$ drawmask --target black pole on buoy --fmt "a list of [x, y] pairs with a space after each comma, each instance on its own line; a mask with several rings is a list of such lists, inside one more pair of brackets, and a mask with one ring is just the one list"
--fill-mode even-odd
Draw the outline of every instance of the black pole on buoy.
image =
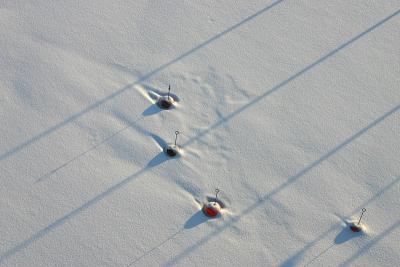
[[174, 157], [179, 153], [180, 149], [178, 145], [177, 144], [177, 139], [180, 132], [178, 130], [176, 131], [175, 132], [175, 140], [173, 146], [172, 144], [165, 148], [164, 151], [169, 157]]
[[174, 143], [176, 147], [177, 144], [177, 140], [179, 132], [180, 131], [175, 131], [175, 136], [176, 134], [175, 138], [175, 142]]
[[361, 221], [363, 215], [366, 210], [364, 207], [362, 210], [362, 213], [361, 214], [358, 222], [357, 225], [359, 225]]
[[207, 203], [203, 205], [203, 209], [202, 210], [205, 215], [209, 217], [215, 217], [219, 215], [221, 211], [221, 205], [219, 201], [218, 200], [218, 194], [220, 191], [220, 189], [216, 188], [215, 191], [215, 199], [209, 199]]
[[167, 95], [160, 96], [157, 102], [157, 105], [161, 108], [166, 110], [171, 108], [172, 106], [173, 108], [173, 103], [175, 102], [174, 98], [170, 96], [170, 94], [171, 88], [169, 84], [168, 91]]
[[215, 191], [215, 201], [219, 200], [218, 199], [218, 194], [220, 191], [220, 189], [216, 188]]

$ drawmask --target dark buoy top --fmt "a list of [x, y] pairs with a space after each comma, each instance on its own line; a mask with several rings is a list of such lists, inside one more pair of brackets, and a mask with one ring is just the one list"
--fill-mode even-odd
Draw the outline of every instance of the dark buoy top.
[[165, 109], [169, 109], [173, 106], [174, 100], [170, 95], [170, 87], [169, 85], [168, 92], [167, 96], [163, 96], [158, 99], [157, 104], [160, 108]]
[[360, 223], [364, 213], [366, 210], [367, 209], [363, 208], [359, 219], [357, 223], [354, 222], [349, 225], [349, 226], [351, 230], [351, 231], [356, 232], [361, 232], [359, 231], [363, 230], [362, 225]]
[[161, 108], [166, 110], [171, 108], [173, 106], [174, 100], [172, 97], [168, 96], [163, 96], [161, 97], [160, 97], [157, 103], [157, 105]]
[[170, 145], [164, 149], [164, 152], [170, 157], [174, 157], [178, 155], [179, 153], [179, 149], [180, 149], [178, 145], [177, 144], [177, 139], [179, 132], [180, 131], [175, 131], [175, 140], [174, 145]]
[[165, 153], [170, 157], [174, 157], [179, 154], [179, 147], [174, 145], [172, 145], [168, 146], [165, 150]]
[[350, 224], [350, 226], [349, 226], [352, 232], [360, 232], [362, 230], [362, 226], [358, 224], [352, 223], [354, 224]]

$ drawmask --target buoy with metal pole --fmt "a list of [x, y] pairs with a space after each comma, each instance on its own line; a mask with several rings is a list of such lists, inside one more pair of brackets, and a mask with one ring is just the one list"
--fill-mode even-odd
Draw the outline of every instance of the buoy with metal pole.
[[158, 99], [157, 104], [161, 109], [165, 109], [166, 110], [170, 109], [173, 105], [175, 101], [170, 95], [170, 92], [171, 88], [169, 84], [168, 90], [168, 94], [166, 96], [162, 96]]
[[215, 217], [219, 215], [221, 211], [221, 206], [218, 201], [218, 194], [220, 191], [217, 187], [215, 190], [215, 199], [205, 204], [204, 203], [203, 210], [202, 208], [204, 214], [209, 217]]
[[356, 232], [360, 232], [362, 229], [362, 225], [360, 225], [360, 223], [364, 213], [366, 210], [367, 209], [363, 208], [359, 219], [357, 223], [351, 223], [350, 226], [351, 231]]
[[179, 133], [180, 133], [179, 131], [175, 131], [175, 140], [173, 145], [169, 145], [164, 151], [169, 157], [174, 157], [178, 155], [180, 151], [180, 147], [177, 145], [177, 141]]

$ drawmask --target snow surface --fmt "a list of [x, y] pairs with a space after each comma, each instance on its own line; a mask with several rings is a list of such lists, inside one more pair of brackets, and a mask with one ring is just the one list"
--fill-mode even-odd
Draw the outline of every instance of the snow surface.
[[[309, 0], [240, 1], [84, 0], [79, 1], [1, 0], [0, 5], [0, 266], [159, 266], [400, 266], [400, 4], [398, 0], [375, 0], [331, 1]], [[221, 189], [219, 196], [226, 206], [222, 217], [213, 220], [201, 214], [201, 203], [213, 195], [216, 187]], [[154, 95], [166, 93], [169, 84], [179, 101], [173, 110], [160, 110], [155, 104]], [[169, 159], [162, 152], [162, 145], [174, 142], [174, 130], [180, 130], [178, 141], [183, 153], [179, 158]], [[353, 235], [346, 226], [346, 220], [356, 220], [364, 206], [367, 210], [363, 218], [366, 233]]]

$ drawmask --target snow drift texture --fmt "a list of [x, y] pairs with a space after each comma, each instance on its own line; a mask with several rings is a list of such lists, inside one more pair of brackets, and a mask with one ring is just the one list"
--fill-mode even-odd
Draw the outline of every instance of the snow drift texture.
[[[2, 0], [0, 7], [0, 266], [135, 266], [175, 265], [186, 266], [348, 266], [398, 266], [400, 259], [400, 193], [400, 6], [397, 0], [365, 1], [289, 1], [168, 1], [88, 0], [84, 1]], [[221, 189], [220, 197], [226, 206], [221, 218], [209, 219], [200, 212], [202, 202], [212, 196], [216, 187]], [[165, 94], [169, 84], [179, 101], [173, 110], [160, 110], [155, 104], [155, 96]], [[180, 130], [178, 141], [183, 153], [179, 158], [169, 159], [162, 153], [163, 146], [174, 141], [174, 130]], [[357, 219], [363, 206], [367, 209], [362, 220], [366, 229], [361, 235], [349, 232], [345, 222]]]

